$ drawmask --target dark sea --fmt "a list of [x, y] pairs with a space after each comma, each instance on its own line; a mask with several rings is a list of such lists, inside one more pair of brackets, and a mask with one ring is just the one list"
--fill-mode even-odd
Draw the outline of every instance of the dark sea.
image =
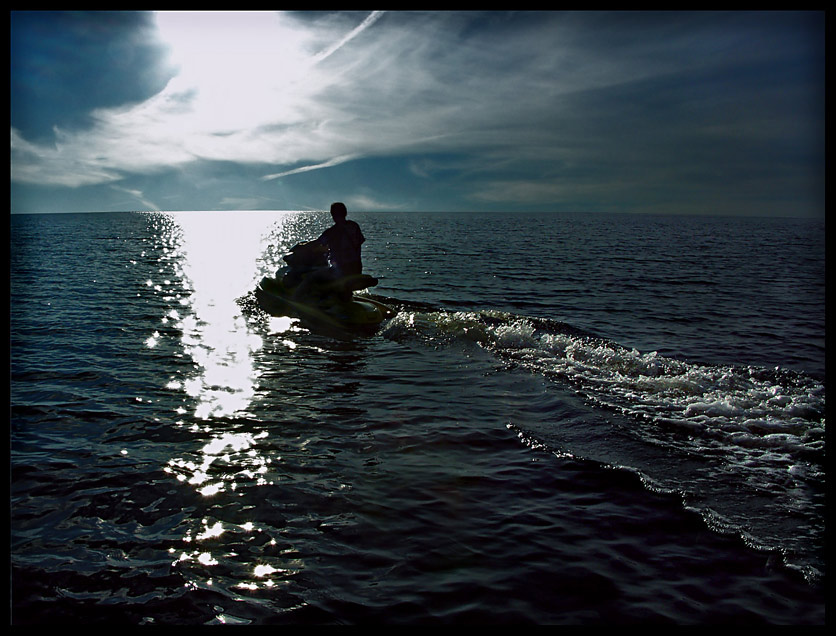
[[531, 624], [818, 625], [825, 620], [825, 237], [823, 220], [584, 214], [352, 213], [365, 232], [364, 270], [381, 280], [369, 293], [399, 310], [373, 334], [333, 333], [259, 311], [252, 293], [261, 277], [274, 274], [290, 246], [314, 238], [331, 223], [328, 213], [235, 211], [12, 215], [10, 245], [10, 603], [12, 624], [123, 625]]

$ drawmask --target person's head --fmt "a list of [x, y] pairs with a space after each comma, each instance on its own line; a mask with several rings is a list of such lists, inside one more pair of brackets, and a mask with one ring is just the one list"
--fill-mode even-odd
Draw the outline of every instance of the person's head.
[[338, 221], [345, 220], [347, 215], [347, 209], [344, 203], [340, 202], [332, 203], [330, 210], [332, 217], [335, 222]]

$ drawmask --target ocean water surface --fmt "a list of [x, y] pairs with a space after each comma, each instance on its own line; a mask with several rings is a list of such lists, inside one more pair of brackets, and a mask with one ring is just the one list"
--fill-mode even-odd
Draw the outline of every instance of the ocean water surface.
[[581, 214], [349, 213], [365, 232], [364, 269], [381, 280], [370, 292], [399, 311], [373, 335], [326, 333], [293, 319], [264, 315], [252, 294], [261, 276], [274, 274], [290, 246], [318, 235], [331, 221], [325, 212], [243, 211], [12, 215], [10, 267], [11, 612], [15, 624], [509, 624], [822, 624], [825, 604], [825, 222], [813, 220]]

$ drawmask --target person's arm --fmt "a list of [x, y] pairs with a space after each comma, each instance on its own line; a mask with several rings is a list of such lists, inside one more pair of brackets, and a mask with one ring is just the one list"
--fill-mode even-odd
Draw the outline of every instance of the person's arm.
[[318, 237], [318, 238], [302, 244], [304, 247], [313, 251], [323, 252], [328, 250], [327, 241], [323, 236]]
[[329, 240], [330, 228], [324, 230], [318, 238], [310, 242], [313, 244], [317, 244], [327, 249], [329, 244]]

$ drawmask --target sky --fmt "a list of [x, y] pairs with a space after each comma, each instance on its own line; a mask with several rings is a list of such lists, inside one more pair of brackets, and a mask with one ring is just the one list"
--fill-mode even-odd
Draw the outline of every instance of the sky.
[[821, 12], [170, 12], [10, 12], [11, 213], [144, 210], [325, 210], [332, 201], [345, 201], [350, 211], [558, 211], [825, 217], [825, 14]]

